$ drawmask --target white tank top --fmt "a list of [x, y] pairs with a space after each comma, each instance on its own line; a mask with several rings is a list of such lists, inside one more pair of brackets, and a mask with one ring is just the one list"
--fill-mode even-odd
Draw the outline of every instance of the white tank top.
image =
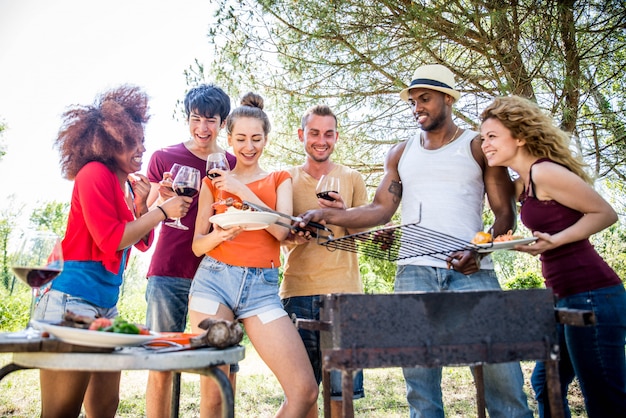
[[[482, 216], [485, 194], [482, 170], [471, 153], [471, 141], [478, 133], [467, 129], [458, 139], [436, 150], [427, 150], [420, 145], [420, 133], [409, 140], [399, 161], [398, 169], [402, 185], [401, 224], [419, 222], [421, 202], [421, 220], [419, 225], [469, 242], [477, 232], [483, 230]], [[435, 267], [447, 267], [446, 262], [437, 258], [423, 256], [398, 260], [398, 264], [425, 265]], [[481, 269], [493, 269], [493, 264], [488, 256], [481, 261]]]

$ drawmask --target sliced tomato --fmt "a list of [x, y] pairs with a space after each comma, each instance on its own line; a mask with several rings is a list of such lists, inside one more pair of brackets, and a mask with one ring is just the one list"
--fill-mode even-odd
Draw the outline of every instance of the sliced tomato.
[[110, 319], [106, 318], [97, 318], [89, 325], [89, 330], [95, 330], [99, 331], [109, 327], [112, 325], [112, 321]]

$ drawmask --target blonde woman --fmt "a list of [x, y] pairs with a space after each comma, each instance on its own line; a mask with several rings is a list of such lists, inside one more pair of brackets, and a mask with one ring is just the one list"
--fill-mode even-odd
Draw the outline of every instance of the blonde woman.
[[[590, 418], [611, 417], [626, 409], [626, 364], [625, 353], [626, 321], [626, 294], [621, 280], [595, 250], [589, 240], [590, 236], [608, 227], [617, 221], [617, 215], [610, 205], [591, 187], [591, 178], [585, 173], [583, 163], [571, 154], [568, 134], [553, 125], [552, 120], [534, 103], [521, 97], [503, 97], [497, 99], [481, 113], [481, 126], [482, 148], [490, 166], [508, 166], [519, 175], [516, 185], [521, 207], [521, 220], [538, 239], [534, 245], [516, 247], [520, 251], [540, 256], [545, 284], [556, 294], [556, 307], [589, 310], [594, 312], [597, 323], [592, 327], [559, 326], [559, 340], [561, 356], [559, 366], [565, 414], [570, 417], [566, 398], [568, 386], [574, 378], [578, 379], [585, 401], [586, 410]], [[547, 399], [544, 364], [538, 363], [533, 373], [532, 384], [535, 391], [541, 417], [550, 417]]]

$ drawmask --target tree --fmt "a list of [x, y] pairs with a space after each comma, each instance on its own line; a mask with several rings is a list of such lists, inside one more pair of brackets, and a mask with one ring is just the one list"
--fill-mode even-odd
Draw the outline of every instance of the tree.
[[58, 202], [54, 201], [45, 203], [42, 207], [34, 209], [30, 218], [30, 222], [39, 230], [47, 230], [55, 233], [60, 237], [64, 237], [70, 204], [66, 202]]
[[233, 97], [254, 89], [268, 96], [277, 130], [268, 155], [284, 164], [292, 164], [301, 151], [293, 139], [299, 116], [305, 107], [313, 103], [325, 102], [339, 110], [342, 137], [349, 145], [341, 149], [340, 160], [358, 169], [367, 176], [381, 172], [382, 156], [390, 145], [408, 137], [414, 129], [408, 108], [400, 103], [398, 92], [410, 80], [414, 67], [426, 63], [442, 63], [453, 69], [464, 96], [456, 106], [456, 117], [474, 128], [480, 112], [495, 95], [515, 94], [534, 99], [557, 119], [564, 129], [574, 134], [574, 146], [586, 159], [597, 177], [620, 183], [625, 183], [626, 136], [623, 74], [626, 67], [626, 10], [621, 1], [521, 0], [510, 2], [502, 0], [381, 0], [377, 1], [343, 0], [297, 2], [290, 0], [220, 0], [216, 24], [209, 29], [209, 41], [215, 45], [215, 56], [207, 68], [197, 65], [187, 72], [190, 82], [211, 77], [229, 90]]
[[9, 245], [10, 237], [16, 226], [19, 215], [23, 209], [23, 205], [17, 209], [15, 206], [14, 196], [8, 196], [9, 203], [8, 208], [0, 213], [0, 274], [2, 285], [5, 289], [11, 290], [14, 282], [14, 278], [9, 265]]

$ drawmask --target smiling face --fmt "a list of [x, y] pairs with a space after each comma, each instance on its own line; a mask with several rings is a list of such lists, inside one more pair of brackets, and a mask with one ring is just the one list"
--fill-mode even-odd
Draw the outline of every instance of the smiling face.
[[448, 116], [451, 111], [451, 107], [454, 101], [452, 97], [444, 93], [430, 89], [420, 88], [416, 88], [409, 91], [408, 103], [420, 128], [425, 131], [429, 131], [444, 127]]
[[219, 132], [224, 125], [224, 124], [219, 115], [215, 115], [211, 117], [206, 117], [199, 114], [195, 111], [192, 111], [189, 116], [188, 123], [191, 137], [195, 143], [199, 148], [207, 147], [213, 143], [218, 136]]
[[481, 148], [487, 159], [489, 166], [511, 166], [511, 162], [517, 155], [520, 148], [524, 145], [524, 141], [513, 137], [510, 130], [496, 118], [488, 118], [482, 123], [480, 132], [482, 141]]
[[232, 149], [234, 154], [237, 158], [237, 164], [250, 165], [257, 164], [264, 148], [267, 142], [263, 127], [263, 123], [260, 119], [252, 117], [238, 117], [232, 127], [231, 131], [228, 135], [228, 142]]
[[140, 140], [139, 138], [135, 145], [130, 147], [125, 150], [115, 154], [115, 159], [117, 166], [117, 172], [122, 178], [126, 178], [128, 174], [137, 172], [141, 170], [143, 153], [146, 151], [143, 135]]
[[299, 138], [303, 143], [305, 152], [311, 159], [317, 162], [323, 162], [328, 160], [333, 152], [338, 138], [338, 134], [334, 117], [329, 115], [323, 116], [312, 114], [308, 117], [305, 128], [297, 130]]

